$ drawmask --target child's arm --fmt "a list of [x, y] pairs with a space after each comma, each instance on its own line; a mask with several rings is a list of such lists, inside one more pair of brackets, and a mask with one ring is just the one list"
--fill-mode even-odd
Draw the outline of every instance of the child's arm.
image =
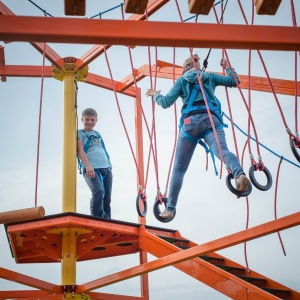
[[80, 159], [86, 167], [86, 173], [88, 177], [93, 178], [95, 177], [95, 172], [88, 159], [86, 154], [84, 150], [82, 141], [79, 139], [77, 139], [77, 152]]

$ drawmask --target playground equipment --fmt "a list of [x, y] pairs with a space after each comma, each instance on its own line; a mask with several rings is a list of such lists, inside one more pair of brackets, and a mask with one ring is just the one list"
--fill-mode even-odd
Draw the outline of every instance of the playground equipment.
[[[276, 27], [259, 26], [259, 28], [239, 25], [203, 24], [169, 24], [162, 22], [140, 22], [138, 27], [135, 22], [145, 20], [147, 16], [143, 11], [141, 15], [132, 15], [127, 23], [123, 21], [53, 18], [15, 16], [4, 4], [0, 2], [0, 39], [4, 41], [28, 41], [52, 63], [54, 67], [44, 67], [44, 75], [62, 81], [64, 92], [64, 134], [62, 210], [61, 214], [25, 218], [8, 220], [3, 216], [13, 256], [17, 263], [61, 263], [61, 284], [57, 285], [2, 268], [0, 268], [0, 278], [13, 281], [38, 289], [25, 291], [0, 291], [0, 299], [145, 299], [149, 299], [149, 287], [147, 273], [172, 265], [178, 269], [233, 299], [300, 299], [300, 293], [256, 272], [247, 273], [246, 268], [214, 252], [216, 251], [300, 224], [300, 213], [296, 213], [198, 246], [178, 232], [180, 231], [148, 226], [144, 214], [138, 216], [138, 224], [113, 220], [100, 219], [76, 213], [76, 116], [74, 108], [75, 82], [81, 81], [131, 96], [135, 99], [136, 115], [136, 148], [139, 173], [139, 183], [144, 183], [144, 170], [142, 120], [142, 112], [138, 101], [140, 92], [133, 83], [152, 73], [150, 65], [142, 67], [121, 82], [112, 81], [98, 75], [89, 73], [87, 65], [108, 49], [110, 45], [141, 45], [197, 47], [206, 43], [207, 47], [219, 47], [239, 49], [259, 49], [300, 51], [300, 31], [298, 27]], [[140, 253], [140, 265], [82, 284], [76, 282], [76, 262], [125, 254]], [[106, 294], [92, 291], [98, 288], [133, 277], [141, 275], [141, 297], [136, 297]], [[85, 43], [97, 44], [80, 58], [68, 57], [62, 58], [44, 42]], [[0, 76], [41, 76], [40, 68], [5, 66], [4, 49], [0, 47], [0, 57], [3, 63], [0, 68]], [[295, 93], [295, 84], [287, 80], [279, 80], [274, 82], [276, 93]], [[150, 0], [146, 11], [149, 16], [169, 1], [163, 0]], [[171, 67], [166, 63], [157, 61], [156, 65], [160, 66], [158, 76], [170, 79]], [[270, 90], [266, 79], [254, 78], [252, 88], [265, 91]], [[158, 259], [151, 262], [146, 261], [148, 252]], [[192, 33], [201, 27], [205, 28], [196, 36]], [[247, 78], [241, 77], [242, 85], [247, 86]], [[239, 36], [232, 36], [233, 31], [241, 32]], [[176, 67], [175, 74], [179, 76], [181, 69]], [[190, 5], [197, 6], [197, 1], [189, 1]], [[271, 11], [275, 13], [280, 3], [277, 0], [277, 8]], [[258, 1], [263, 8], [263, 1]], [[139, 193], [138, 200], [143, 197]], [[165, 30], [159, 30], [163, 25]], [[130, 7], [129, 0], [126, 7]]]

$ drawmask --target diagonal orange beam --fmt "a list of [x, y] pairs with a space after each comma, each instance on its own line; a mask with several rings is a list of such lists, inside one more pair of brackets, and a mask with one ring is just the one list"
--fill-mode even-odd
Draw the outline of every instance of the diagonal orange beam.
[[269, 26], [247, 25], [219, 24], [182, 23], [170, 22], [139, 22], [138, 27], [136, 21], [103, 20], [65, 18], [54, 18], [0, 15], [0, 40], [15, 41], [43, 42], [94, 44], [127, 45], [182, 47], [221, 48], [234, 49], [254, 49], [277, 50], [287, 50], [291, 51], [300, 50], [300, 27]]
[[0, 278], [21, 284], [31, 287], [35, 288], [51, 293], [62, 293], [62, 289], [60, 286], [52, 284], [48, 282], [44, 281], [25, 275], [0, 267]]
[[95, 280], [76, 287], [76, 292], [79, 293], [85, 292], [111, 284], [153, 271], [178, 263], [203, 255], [236, 245], [248, 241], [295, 226], [300, 225], [300, 212], [274, 220], [234, 234], [229, 235], [201, 245], [196, 246], [181, 252], [172, 254], [144, 264], [106, 276], [100, 279]]
[[[155, 75], [159, 78], [173, 79], [173, 73], [175, 70], [175, 79], [179, 78], [182, 74], [182, 67], [176, 67], [174, 71], [172, 67], [162, 67], [159, 65], [163, 63], [159, 61], [157, 73], [155, 70], [156, 65], [149, 67], [149, 65], [144, 65], [135, 71], [135, 77], [136, 81], [139, 81], [151, 74], [153, 78]], [[295, 95], [295, 81], [282, 79], [270, 78], [275, 91], [278, 94]], [[268, 79], [264, 77], [252, 76], [250, 78], [250, 89], [255, 91], [266, 92], [272, 92]], [[249, 80], [249, 76], [245, 75], [238, 75], [241, 81], [240, 85], [241, 89], [248, 89]], [[134, 84], [134, 79], [132, 73], [125, 78], [120, 81], [126, 85], [126, 89]], [[300, 95], [300, 80], [297, 83], [297, 95]]]
[[[159, 8], [166, 4], [170, 0], [150, 0], [147, 6], [147, 15], [146, 12], [143, 14], [134, 14], [129, 17], [128, 20], [136, 20], [134, 21], [146, 20], [147, 16], [149, 17], [150, 16], [156, 12]], [[91, 49], [81, 56], [80, 59], [82, 60], [82, 64], [78, 66], [78, 69], [81, 69], [103, 53], [104, 51], [104, 46], [102, 45], [94, 45]], [[106, 45], [106, 49], [107, 49], [111, 46], [110, 45]]]
[[[36, 43], [32, 42], [31, 45], [41, 53], [43, 54], [45, 50], [45, 57], [51, 62], [58, 67], [62, 68], [62, 64], [59, 64], [58, 62], [61, 57], [49, 46], [47, 45], [46, 44], [44, 49], [44, 43]], [[14, 16], [15, 14], [6, 6], [0, 0], [0, 15], [7, 15]]]

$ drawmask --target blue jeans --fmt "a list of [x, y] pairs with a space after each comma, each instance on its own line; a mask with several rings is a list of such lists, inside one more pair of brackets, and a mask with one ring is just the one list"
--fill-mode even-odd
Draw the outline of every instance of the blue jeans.
[[110, 168], [101, 168], [99, 169], [95, 169], [95, 178], [91, 178], [86, 175], [86, 171], [83, 169], [83, 174], [84, 178], [92, 193], [92, 197], [90, 201], [90, 210], [92, 216], [100, 217], [110, 219], [111, 217], [111, 202], [112, 180], [112, 173]]
[[[188, 168], [195, 149], [197, 145], [192, 143], [184, 138], [179, 134], [176, 147], [176, 152], [174, 162], [167, 205], [167, 209], [171, 211], [175, 210], [177, 203], [179, 194], [182, 187], [184, 176]], [[198, 114], [188, 117], [190, 120], [190, 124], [184, 124], [182, 128], [189, 135], [199, 138], [204, 137], [205, 142], [210, 148], [214, 155], [221, 161], [221, 158], [218, 147], [207, 112], [203, 114]], [[228, 150], [225, 137], [225, 133], [223, 129], [218, 129], [217, 134], [224, 158], [225, 163], [232, 173], [235, 179], [241, 174], [245, 174], [235, 154], [232, 153]], [[221, 124], [220, 120], [212, 113], [212, 117], [215, 127]]]

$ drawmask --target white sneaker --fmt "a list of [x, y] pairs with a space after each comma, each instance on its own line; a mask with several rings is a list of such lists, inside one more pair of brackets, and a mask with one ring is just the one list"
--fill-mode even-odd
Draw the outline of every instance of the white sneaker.
[[159, 215], [160, 217], [165, 219], [169, 219], [173, 218], [173, 212], [166, 209], [161, 213]]

